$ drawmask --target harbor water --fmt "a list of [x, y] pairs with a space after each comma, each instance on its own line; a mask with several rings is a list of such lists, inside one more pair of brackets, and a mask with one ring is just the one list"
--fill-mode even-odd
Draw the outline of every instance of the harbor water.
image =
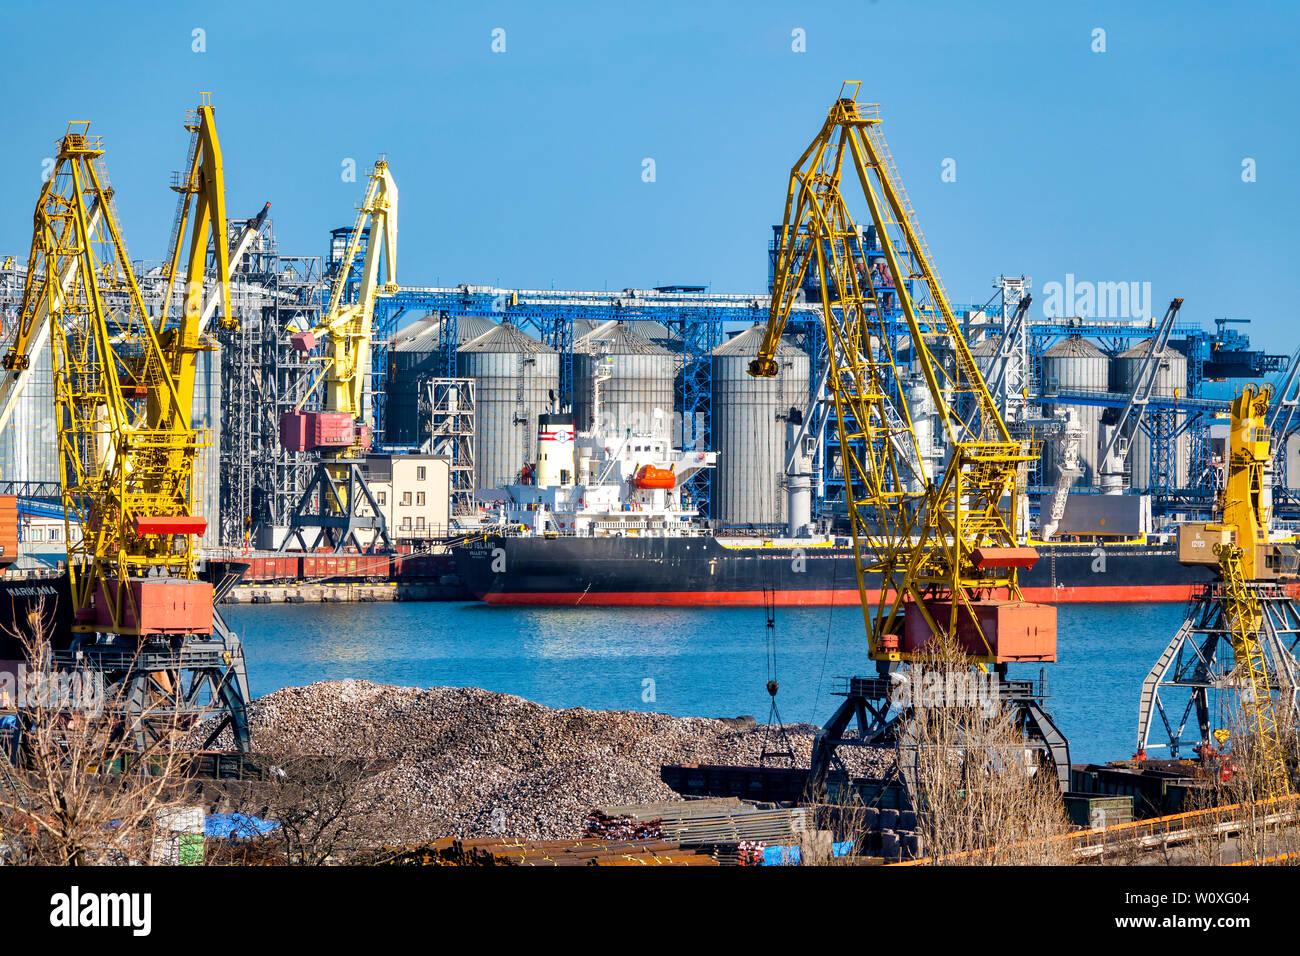
[[[253, 696], [315, 681], [354, 678], [405, 686], [471, 686], [517, 695], [551, 707], [652, 711], [684, 716], [768, 718], [767, 628], [762, 608], [502, 608], [473, 603], [410, 603], [227, 606], [222, 612], [244, 639]], [[1073, 762], [1100, 762], [1130, 757], [1134, 749], [1139, 688], [1143, 677], [1184, 617], [1184, 604], [1089, 604], [1058, 608], [1059, 662], [1045, 666], [1049, 709], [1070, 740]], [[832, 695], [836, 677], [872, 672], [865, 659], [862, 615], [855, 608], [777, 609], [774, 646], [780, 713], [785, 722], [823, 723], [839, 700]], [[1039, 666], [1012, 667], [1012, 677], [1038, 677]]]

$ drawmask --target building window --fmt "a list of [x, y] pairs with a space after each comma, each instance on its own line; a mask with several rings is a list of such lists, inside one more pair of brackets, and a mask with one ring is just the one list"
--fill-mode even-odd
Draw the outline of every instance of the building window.
[[402, 494], [402, 498], [401, 503], [404, 506], [411, 506], [411, 492], [407, 491]]
[[424, 506], [426, 502], [425, 500], [426, 496], [424, 492], [417, 492], [416, 495], [416, 502], [417, 506]]
[[402, 519], [401, 526], [402, 530], [411, 530], [411, 518], [408, 516]]
[[422, 481], [426, 480], [426, 467], [422, 466], [418, 466], [416, 470], [416, 478], [418, 481]]
[[380, 506], [386, 505], [386, 491], [378, 491], [377, 494], [377, 501]]
[[425, 519], [422, 515], [416, 518], [415, 526], [417, 530], [425, 530]]

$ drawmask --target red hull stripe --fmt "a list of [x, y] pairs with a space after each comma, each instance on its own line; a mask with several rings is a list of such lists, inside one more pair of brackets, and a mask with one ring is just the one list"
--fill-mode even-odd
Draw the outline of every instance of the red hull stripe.
[[[589, 593], [578, 592], [488, 593], [480, 596], [481, 600], [494, 605], [583, 606], [762, 606], [765, 602], [764, 591], [665, 592], [623, 592]], [[1199, 585], [1179, 584], [1144, 586], [1095, 586], [1075, 588], [1027, 588], [1022, 591], [1025, 600], [1053, 604], [1082, 603], [1130, 603], [1147, 602], [1170, 603], [1187, 601], [1197, 590]], [[772, 595], [777, 606], [855, 606], [860, 603], [857, 589], [815, 590], [782, 590]], [[1300, 590], [1294, 584], [1287, 591]]]

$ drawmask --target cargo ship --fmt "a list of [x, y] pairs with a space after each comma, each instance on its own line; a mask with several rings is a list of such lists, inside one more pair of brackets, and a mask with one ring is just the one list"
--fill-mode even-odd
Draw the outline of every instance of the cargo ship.
[[[490, 604], [584, 606], [760, 606], [769, 603], [778, 606], [858, 605], [859, 595], [852, 546], [848, 538], [806, 539], [728, 538], [710, 535], [596, 537], [490, 534], [455, 548], [456, 569], [475, 598]], [[1215, 577], [1212, 567], [1181, 565], [1174, 540], [1094, 544], [1053, 542], [1039, 546], [1039, 561], [1019, 575], [1026, 600], [1048, 603], [1185, 601]], [[879, 575], [868, 576], [868, 593], [879, 591]]]
[[[571, 416], [541, 415], [539, 423], [538, 465], [530, 481], [501, 488], [494, 510], [483, 517], [478, 534], [452, 549], [456, 571], [473, 597], [490, 604], [585, 606], [775, 605], [788, 606], [857, 605], [860, 601], [851, 539], [841, 533], [766, 537], [714, 535], [694, 514], [684, 495], [690, 476], [714, 465], [714, 454], [677, 451], [660, 431], [632, 432], [612, 440], [597, 433], [575, 433]], [[1049, 603], [1185, 601], [1215, 576], [1212, 568], [1180, 564], [1175, 535], [1133, 539], [1040, 544], [1037, 563], [1019, 575], [1025, 599]], [[879, 576], [866, 580], [869, 594], [879, 593]]]

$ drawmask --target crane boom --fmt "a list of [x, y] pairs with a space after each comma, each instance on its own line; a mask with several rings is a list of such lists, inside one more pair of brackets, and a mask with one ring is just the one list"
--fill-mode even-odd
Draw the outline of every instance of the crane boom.
[[223, 710], [238, 747], [248, 747], [247, 685], [240, 642], [215, 612], [213, 583], [199, 576], [197, 542], [207, 523], [196, 507], [197, 457], [210, 438], [192, 423], [195, 355], [212, 344], [199, 333], [208, 242], [216, 243], [218, 264], [225, 259], [226, 228], [220, 167], [211, 110], [205, 99], [190, 127], [199, 148], [192, 171], [199, 186], [187, 270], [188, 298], [183, 313], [171, 322], [165, 295], [161, 311], [151, 317], [129, 261], [113, 206], [100, 139], [89, 135], [89, 122], [72, 122], [59, 144], [54, 167], [38, 198], [29, 268], [15, 340], [5, 359], [6, 371], [26, 371], [44, 336], [49, 338], [72, 615], [71, 649], [55, 648], [56, 660], [102, 673], [121, 727], [143, 747], [158, 734], [152, 723], [172, 715], [195, 718]]
[[[913, 603], [935, 633], [953, 633], [977, 596], [999, 593], [1018, 600], [1017, 562], [1023, 555], [1014, 522], [1018, 469], [1030, 459], [1022, 442], [1012, 439], [941, 287], [882, 135], [877, 108], [856, 103], [857, 84], [850, 97], [842, 90], [819, 133], [792, 170], [778, 246], [768, 325], [750, 373], [765, 377], [776, 374], [775, 350], [809, 269], [818, 271], [829, 368], [829, 388], [835, 406], [862, 605], [874, 660], [900, 660], [907, 657], [901, 642], [905, 604]], [[951, 452], [945, 473], [936, 479], [916, 474], [916, 462], [925, 460], [899, 389], [899, 363], [893, 347], [899, 331], [889, 316], [894, 301]], [[841, 187], [846, 167], [861, 189], [893, 283], [880, 282]], [[994, 644], [975, 622], [983, 640], [981, 659], [996, 659]], [[997, 550], [1022, 553], [1014, 560], [984, 560]], [[866, 586], [869, 571], [882, 575], [878, 594]], [[940, 349], [950, 358], [946, 364], [935, 358]]]
[[[290, 533], [281, 545], [282, 551], [293, 542], [308, 550], [326, 541], [339, 551], [349, 542], [368, 552], [391, 544], [382, 512], [368, 485], [363, 455], [370, 448], [370, 428], [365, 419], [365, 385], [370, 368], [374, 307], [379, 297], [396, 291], [396, 254], [398, 191], [386, 160], [381, 157], [373, 168], [323, 317], [312, 329], [292, 330], [291, 344], [301, 351], [312, 352], [321, 336], [327, 338], [320, 373], [304, 394], [304, 401], [324, 385], [320, 411], [293, 410], [280, 416], [281, 444], [293, 451], [319, 450], [320, 458], [314, 474], [290, 516]], [[368, 225], [368, 240], [355, 303], [344, 303], [344, 295]], [[309, 545], [303, 533], [309, 528], [317, 529], [315, 543]]]
[[[860, 600], [875, 677], [854, 677], [813, 745], [809, 781], [814, 792], [824, 787], [838, 747], [851, 745], [845, 731], [852, 720], [858, 724], [852, 743], [897, 743], [904, 780], [913, 788], [919, 754], [912, 705], [896, 694], [899, 668], [940, 655], [954, 667], [974, 666], [989, 674], [1015, 725], [1064, 789], [1069, 783], [1069, 744], [1047, 714], [1031, 682], [1008, 680], [1004, 665], [1014, 661], [1055, 661], [1055, 609], [1022, 601], [1017, 570], [1032, 565], [1038, 553], [1022, 544], [1015, 517], [1030, 446], [1011, 435], [946, 298], [879, 127], [878, 109], [855, 101], [860, 84], [844, 84], [820, 131], [792, 168], [777, 248], [768, 323], [749, 374], [769, 377], [777, 374], [775, 356], [788, 319], [810, 277], [816, 279], [825, 344], [826, 389], [834, 409]], [[946, 441], [943, 464], [919, 439], [907, 397], [925, 395]], [[856, 181], [873, 227], [861, 231], [850, 212], [844, 176]], [[914, 377], [896, 351], [900, 335], [910, 350]]]
[[[353, 457], [361, 451], [360, 429], [364, 424], [364, 386], [369, 370], [374, 309], [377, 297], [397, 291], [396, 268], [398, 189], [385, 159], [379, 159], [370, 174], [366, 193], [350, 235], [343, 264], [333, 282], [328, 308], [320, 322], [314, 328], [294, 334], [294, 344], [309, 351], [320, 337], [327, 337], [321, 380], [325, 383], [322, 407], [325, 412], [350, 415], [356, 429], [356, 436], [342, 455]], [[356, 301], [347, 305], [343, 300], [351, 266], [359, 251], [368, 225], [369, 235]], [[385, 268], [381, 282], [381, 259]]]

